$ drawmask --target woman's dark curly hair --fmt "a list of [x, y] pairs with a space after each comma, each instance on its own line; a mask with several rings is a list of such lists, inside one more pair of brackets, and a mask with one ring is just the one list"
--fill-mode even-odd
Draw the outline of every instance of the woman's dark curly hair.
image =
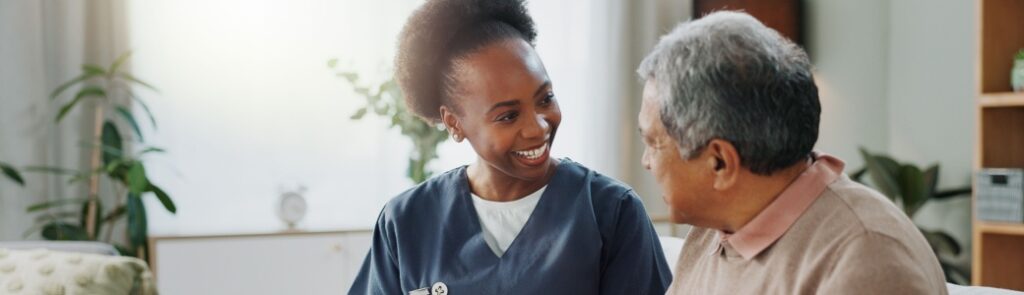
[[395, 77], [404, 95], [407, 108], [427, 122], [436, 123], [440, 121], [440, 106], [449, 104], [450, 95], [455, 88], [452, 72], [453, 61], [493, 42], [510, 38], [521, 38], [533, 46], [536, 35], [533, 20], [528, 14], [523, 0], [429, 0], [410, 15], [399, 37], [397, 54], [395, 58]]

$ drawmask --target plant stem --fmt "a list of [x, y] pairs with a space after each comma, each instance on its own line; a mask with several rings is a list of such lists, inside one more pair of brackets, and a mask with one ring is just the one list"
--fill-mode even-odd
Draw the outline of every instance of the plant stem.
[[[88, 203], [86, 218], [86, 228], [87, 238], [91, 240], [96, 240], [96, 226], [97, 204], [99, 189], [99, 179], [100, 173], [95, 173], [90, 176]], [[90, 172], [99, 169], [101, 162], [101, 151], [103, 143], [102, 138], [102, 133], [104, 118], [104, 106], [101, 102], [97, 102], [94, 108], [94, 131], [93, 136], [94, 142], [99, 143], [100, 146], [94, 146], [91, 153]]]
[[[115, 186], [117, 191], [116, 194], [118, 200], [113, 208], [118, 208], [124, 205], [125, 201], [123, 196], [126, 196], [126, 192], [125, 192], [123, 187], [119, 186]], [[107, 231], [104, 239], [106, 243], [110, 244], [111, 242], [114, 226], [119, 218], [115, 219], [109, 221], [108, 226], [108, 231]]]

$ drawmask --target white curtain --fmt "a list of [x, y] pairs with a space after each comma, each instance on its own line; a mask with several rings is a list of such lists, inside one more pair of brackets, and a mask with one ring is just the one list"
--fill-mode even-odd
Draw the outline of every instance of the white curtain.
[[[80, 106], [57, 125], [52, 122], [61, 104], [49, 99], [50, 92], [61, 83], [77, 76], [83, 63], [108, 64], [120, 53], [127, 49], [124, 2], [114, 0], [76, 1], [47, 0], [43, 1], [0, 1], [0, 69], [0, 160], [18, 166], [50, 166], [77, 169], [88, 167], [87, 154], [82, 152], [81, 142], [90, 140], [92, 118], [90, 112], [83, 112], [88, 106]], [[22, 239], [22, 233], [32, 227], [34, 216], [25, 212], [26, 207], [33, 203], [61, 198], [83, 197], [88, 193], [83, 185], [67, 185], [67, 178], [21, 171], [28, 182], [23, 188], [5, 179], [0, 179], [0, 240]], [[58, 101], [67, 99], [69, 94], [64, 94]]]

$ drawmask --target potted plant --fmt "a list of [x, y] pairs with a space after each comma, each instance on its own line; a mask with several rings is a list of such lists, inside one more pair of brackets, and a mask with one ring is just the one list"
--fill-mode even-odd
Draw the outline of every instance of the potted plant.
[[[883, 155], [870, 153], [865, 148], [860, 148], [860, 152], [866, 165], [852, 174], [851, 178], [861, 183], [864, 175], [868, 176], [872, 185], [897, 205], [908, 217], [912, 218], [928, 201], [970, 196], [971, 190], [970, 186], [941, 191], [936, 188], [939, 177], [939, 166], [934, 164], [923, 170], [919, 167], [912, 164], [898, 162], [890, 157]], [[962, 268], [955, 264], [954, 260], [961, 252], [961, 246], [953, 237], [942, 231], [931, 231], [919, 227], [938, 259], [949, 282], [964, 285], [969, 284], [970, 270]]]
[[[367, 113], [371, 112], [379, 116], [390, 118], [390, 128], [396, 128], [413, 143], [414, 148], [410, 155], [407, 171], [407, 177], [417, 184], [427, 180], [433, 173], [427, 167], [428, 163], [437, 157], [437, 146], [448, 138], [447, 132], [443, 129], [423, 121], [407, 110], [402, 93], [395, 81], [390, 78], [376, 85], [364, 85], [357, 73], [345, 70], [337, 70], [336, 75], [342, 78], [351, 86], [355, 93], [363, 97], [367, 104], [359, 109], [349, 118], [356, 120], [363, 118]], [[328, 60], [328, 65], [332, 70], [337, 67], [337, 59]]]
[[[67, 198], [47, 201], [29, 206], [26, 211], [38, 214], [35, 225], [27, 231], [26, 235], [39, 231], [43, 238], [50, 240], [98, 240], [113, 244], [122, 255], [146, 257], [146, 243], [148, 235], [146, 212], [142, 199], [148, 196], [156, 197], [167, 211], [175, 214], [176, 208], [170, 196], [146, 175], [145, 154], [164, 152], [160, 148], [152, 147], [139, 148], [137, 152], [129, 151], [123, 133], [117, 122], [130, 127], [136, 144], [142, 147], [143, 138], [139, 123], [125, 103], [132, 100], [143, 108], [155, 128], [156, 122], [145, 102], [134, 93], [131, 86], [136, 85], [156, 90], [153, 86], [124, 71], [123, 66], [131, 54], [126, 52], [107, 67], [88, 64], [82, 66], [82, 74], [58, 87], [51, 93], [51, 100], [59, 101], [62, 93], [74, 86], [82, 85], [71, 99], [64, 102], [55, 118], [55, 124], [59, 124], [66, 115], [87, 100], [93, 100], [92, 109], [94, 116], [92, 140], [82, 144], [83, 150], [89, 154], [90, 164], [86, 170], [81, 170], [56, 167], [25, 167], [25, 171], [57, 174], [68, 177], [69, 184], [88, 180], [88, 194], [81, 198]], [[119, 245], [113, 241], [114, 224], [126, 219], [124, 230], [127, 245]], [[99, 188], [101, 179], [112, 187], [116, 194], [107, 198], [115, 200], [114, 204], [103, 204]]]

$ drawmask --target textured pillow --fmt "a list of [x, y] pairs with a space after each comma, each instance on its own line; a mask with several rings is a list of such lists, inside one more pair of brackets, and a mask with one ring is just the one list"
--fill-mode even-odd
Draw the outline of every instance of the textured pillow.
[[101, 294], [105, 295], [136, 294], [148, 295], [155, 294], [152, 275], [145, 263], [138, 258], [52, 251], [43, 249], [25, 250], [0, 249], [0, 294], [10, 294], [83, 295]]

